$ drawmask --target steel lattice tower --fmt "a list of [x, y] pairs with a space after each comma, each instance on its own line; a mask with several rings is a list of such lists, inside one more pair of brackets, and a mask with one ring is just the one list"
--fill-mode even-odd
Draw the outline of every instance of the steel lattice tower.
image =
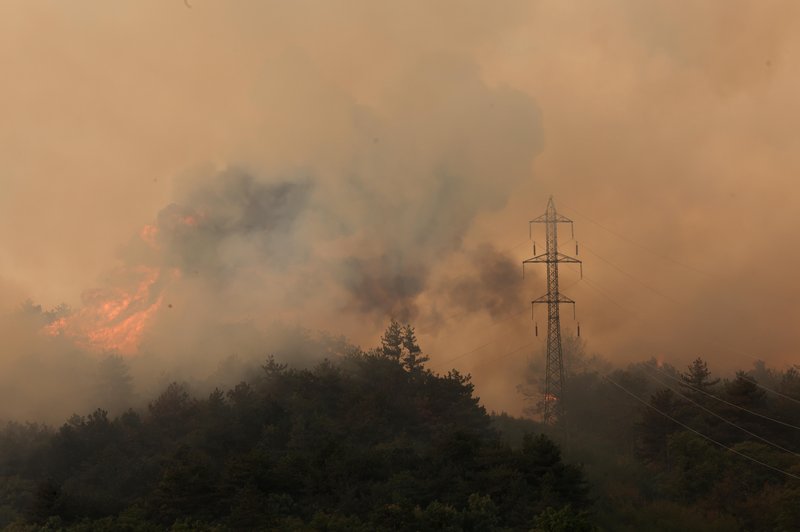
[[559, 280], [558, 263], [575, 263], [582, 264], [580, 260], [563, 254], [558, 251], [558, 223], [569, 223], [572, 229], [573, 221], [557, 213], [552, 196], [548, 200], [546, 212], [542, 215], [529, 222], [529, 232], [532, 223], [544, 223], [546, 230], [546, 252], [537, 256], [534, 243], [534, 257], [523, 261], [523, 274], [525, 263], [547, 263], [547, 294], [532, 301], [532, 305], [546, 304], [548, 311], [547, 347], [544, 401], [544, 423], [552, 423], [559, 414], [563, 415], [563, 402], [565, 387], [565, 376], [562, 352], [561, 331], [559, 310], [562, 303], [572, 304], [574, 309], [575, 302], [559, 292]]

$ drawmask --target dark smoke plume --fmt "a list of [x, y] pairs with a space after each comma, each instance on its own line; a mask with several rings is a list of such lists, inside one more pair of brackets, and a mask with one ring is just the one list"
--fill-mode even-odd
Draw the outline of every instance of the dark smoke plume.
[[484, 244], [468, 254], [472, 267], [472, 271], [446, 284], [446, 294], [450, 304], [463, 311], [471, 313], [485, 311], [494, 319], [498, 319], [525, 308], [523, 297], [523, 282], [518, 263], [489, 244]]

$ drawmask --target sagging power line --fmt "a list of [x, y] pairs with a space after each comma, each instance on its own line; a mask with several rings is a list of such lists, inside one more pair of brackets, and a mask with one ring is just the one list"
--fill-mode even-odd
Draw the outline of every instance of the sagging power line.
[[664, 412], [640, 397], [606, 375], [604, 379], [641, 403], [657, 412], [667, 419], [668, 419], [697, 435], [724, 449], [740, 456], [752, 462], [794, 479], [800, 480], [800, 476], [794, 474], [783, 469], [776, 467], [752, 457], [734, 448], [728, 446], [693, 428]]

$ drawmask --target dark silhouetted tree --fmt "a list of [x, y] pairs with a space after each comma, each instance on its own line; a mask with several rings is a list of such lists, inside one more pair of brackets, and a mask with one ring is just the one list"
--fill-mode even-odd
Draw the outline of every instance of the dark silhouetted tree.
[[737, 405], [749, 408], [760, 407], [763, 403], [765, 392], [758, 385], [754, 378], [750, 376], [744, 371], [737, 371], [735, 379], [725, 383], [724, 387], [727, 400]]
[[403, 332], [402, 328], [396, 320], [392, 319], [384, 334], [381, 339], [381, 353], [388, 358], [401, 363], [401, 357], [403, 353]]
[[407, 324], [401, 332], [403, 350], [402, 359], [403, 367], [408, 371], [414, 373], [422, 371], [425, 362], [429, 360], [428, 356], [422, 354], [422, 351], [417, 342], [413, 326]]
[[661, 412], [674, 418], [678, 417], [678, 400], [676, 394], [670, 389], [664, 389], [657, 392], [651, 396], [650, 403], [654, 408], [643, 407], [641, 419], [636, 425], [639, 432], [639, 439], [636, 454], [647, 462], [663, 464], [669, 469], [670, 465], [669, 454], [669, 436], [681, 428], [680, 426], [660, 413]]
[[702, 399], [703, 392], [710, 393], [712, 388], [721, 380], [718, 378], [712, 380], [706, 362], [699, 357], [688, 366], [688, 371], [680, 374], [680, 378], [683, 386], [689, 389], [689, 393], [695, 397]]

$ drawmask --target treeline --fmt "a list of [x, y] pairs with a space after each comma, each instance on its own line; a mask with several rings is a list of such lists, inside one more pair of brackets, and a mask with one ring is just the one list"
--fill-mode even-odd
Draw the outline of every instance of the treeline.
[[[583, 463], [596, 500], [595, 523], [607, 530], [744, 530], [785, 531], [800, 530], [800, 370], [796, 367], [776, 372], [758, 361], [750, 371], [739, 371], [730, 379], [714, 377], [706, 362], [699, 358], [683, 370], [653, 360], [631, 365], [626, 369], [610, 370], [584, 360], [581, 353], [574, 353], [565, 404], [565, 422], [553, 427], [554, 434], [567, 435], [567, 458]], [[511, 433], [524, 431], [517, 421], [501, 420]]]
[[592, 530], [591, 500], [581, 468], [563, 462], [559, 446], [544, 435], [525, 434], [514, 448], [503, 439], [475, 395], [469, 376], [453, 370], [443, 376], [429, 371], [412, 329], [392, 322], [379, 348], [368, 352], [354, 350], [309, 369], [293, 369], [268, 358], [259, 371], [229, 390], [216, 390], [206, 397], [194, 397], [184, 384], [172, 383], [142, 411], [129, 410], [113, 418], [102, 408], [86, 416], [74, 416], [57, 430], [34, 424], [8, 424], [0, 433], [0, 524], [11, 530], [371, 530]]
[[[800, 370], [774, 371], [761, 363], [722, 380], [699, 358], [683, 370], [652, 360], [620, 369], [583, 355], [580, 344], [572, 337], [566, 357], [569, 371], [562, 419], [547, 428], [532, 420], [488, 414], [479, 403], [468, 375], [432, 373], [412, 327], [391, 323], [378, 348], [365, 352], [342, 344], [322, 362], [308, 369], [291, 368], [270, 359], [236, 386], [199, 396], [186, 384], [172, 383], [142, 409], [74, 416], [59, 428], [10, 422], [0, 432], [0, 526], [12, 530], [352, 530], [729, 531], [800, 531]], [[122, 359], [108, 359], [110, 388], [131, 386]], [[535, 401], [541, 396], [534, 379], [521, 389]]]

